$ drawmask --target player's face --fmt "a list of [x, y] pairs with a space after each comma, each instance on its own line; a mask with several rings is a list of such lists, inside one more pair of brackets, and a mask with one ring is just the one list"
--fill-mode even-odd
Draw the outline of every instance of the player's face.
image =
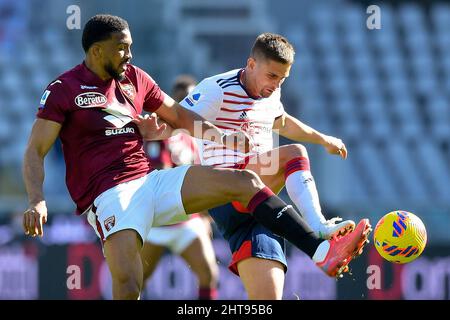
[[254, 58], [249, 58], [248, 65], [250, 67], [251, 71], [249, 75], [250, 79], [250, 83], [253, 88], [252, 92], [258, 96], [265, 98], [270, 97], [273, 92], [281, 86], [284, 81], [288, 76], [291, 68], [291, 64], [284, 64], [270, 59], [258, 58], [258, 60], [252, 59]]
[[130, 61], [132, 57], [131, 50], [132, 40], [130, 32], [128, 29], [121, 32], [116, 32], [112, 34], [111, 39], [109, 39], [103, 43], [104, 47], [103, 54], [103, 66], [105, 71], [114, 79], [121, 80], [124, 76], [127, 66]]

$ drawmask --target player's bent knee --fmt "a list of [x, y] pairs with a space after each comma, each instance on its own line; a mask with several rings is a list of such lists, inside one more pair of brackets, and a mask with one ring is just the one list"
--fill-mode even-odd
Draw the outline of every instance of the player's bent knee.
[[128, 272], [125, 270], [121, 271], [117, 271], [112, 274], [113, 285], [115, 290], [115, 296], [121, 299], [137, 299], [139, 296], [141, 288], [141, 284], [140, 277], [132, 272]]
[[110, 268], [111, 270], [111, 275], [114, 281], [116, 281], [121, 284], [125, 284], [137, 282], [135, 283], [139, 283], [138, 278], [139, 278], [132, 268], [127, 268], [125, 265], [124, 267], [114, 268], [115, 269]]
[[135, 300], [139, 298], [140, 294], [140, 287], [133, 283], [129, 283], [121, 285], [117, 292], [118, 292], [117, 297], [120, 299]]
[[288, 161], [294, 158], [301, 157], [309, 158], [308, 157], [308, 153], [306, 147], [301, 144], [293, 144], [285, 146], [284, 150], [283, 155], [284, 160]]
[[307, 150], [305, 146], [301, 144], [293, 144], [289, 146], [290, 152], [291, 153], [295, 156], [300, 156], [307, 157], [308, 155]]
[[265, 187], [264, 183], [263, 183], [258, 175], [254, 172], [250, 170], [236, 170], [235, 174], [238, 178], [234, 182], [230, 184], [233, 195], [232, 198], [233, 201], [238, 201], [246, 205], [254, 195]]
[[237, 172], [235, 173], [238, 177], [237, 185], [236, 186], [239, 190], [239, 194], [246, 194], [248, 193], [253, 194], [264, 187], [264, 185], [259, 176], [254, 172], [250, 170], [237, 170]]
[[259, 176], [253, 171], [246, 169], [242, 170], [240, 170], [240, 174], [246, 179], [246, 183], [250, 183], [251, 185], [251, 187], [258, 188], [264, 187], [264, 185]]

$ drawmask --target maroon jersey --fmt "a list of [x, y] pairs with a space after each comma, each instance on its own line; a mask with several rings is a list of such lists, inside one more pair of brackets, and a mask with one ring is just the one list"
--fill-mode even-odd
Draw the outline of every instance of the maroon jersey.
[[161, 106], [165, 95], [151, 77], [136, 66], [129, 65], [125, 73], [125, 79], [121, 81], [111, 79], [105, 82], [92, 72], [82, 63], [61, 75], [47, 87], [41, 99], [37, 117], [57, 122], [62, 125], [60, 134], [66, 167], [66, 183], [71, 196], [77, 206], [77, 214], [84, 212], [99, 194], [121, 183], [139, 178], [153, 171], [148, 158], [143, 149], [143, 141], [135, 124], [130, 121], [144, 110], [151, 112]]

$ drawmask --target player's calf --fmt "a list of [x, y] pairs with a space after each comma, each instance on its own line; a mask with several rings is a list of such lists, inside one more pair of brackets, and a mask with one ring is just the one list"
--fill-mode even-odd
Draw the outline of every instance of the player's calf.
[[[286, 162], [284, 174], [286, 187], [289, 196], [318, 237], [324, 239], [329, 239], [335, 236], [342, 236], [352, 231], [356, 224], [351, 220], [342, 221], [342, 219], [336, 217], [328, 220], [323, 216], [315, 181], [311, 172], [309, 160], [303, 146], [298, 145], [291, 145], [283, 151], [284, 159], [291, 159]], [[296, 157], [293, 155], [303, 155]]]

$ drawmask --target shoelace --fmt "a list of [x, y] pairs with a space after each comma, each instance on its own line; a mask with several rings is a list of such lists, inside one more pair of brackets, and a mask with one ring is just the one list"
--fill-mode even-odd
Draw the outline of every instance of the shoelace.
[[341, 217], [336, 217], [332, 218], [328, 220], [327, 220], [323, 223], [326, 225], [335, 225], [337, 221], [338, 222], [339, 222], [343, 220]]
[[[325, 221], [323, 224], [324, 226], [329, 227], [333, 226], [338, 222], [342, 221], [342, 218], [340, 217], [335, 217]], [[337, 241], [342, 237], [339, 235], [334, 235], [329, 239], [335, 239]], [[321, 236], [321, 232], [319, 232], [320, 237]]]

